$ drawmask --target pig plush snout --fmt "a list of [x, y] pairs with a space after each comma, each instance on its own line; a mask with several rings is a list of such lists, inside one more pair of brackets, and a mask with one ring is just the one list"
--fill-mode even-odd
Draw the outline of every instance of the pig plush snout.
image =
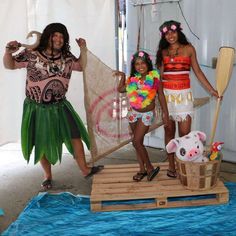
[[184, 136], [170, 140], [168, 144], [166, 145], [166, 149], [168, 153], [175, 153], [176, 157], [183, 161], [202, 162], [207, 162], [208, 160], [207, 158], [203, 156], [204, 147], [202, 142], [206, 140], [206, 134], [200, 131], [193, 131], [188, 134]]
[[200, 155], [200, 150], [196, 148], [192, 148], [187, 154], [188, 155], [186, 155], [189, 160], [191, 161], [191, 159], [195, 158], [195, 157]]

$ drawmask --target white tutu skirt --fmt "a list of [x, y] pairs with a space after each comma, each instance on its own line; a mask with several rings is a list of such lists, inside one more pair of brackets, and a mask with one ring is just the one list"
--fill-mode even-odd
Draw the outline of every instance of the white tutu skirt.
[[194, 113], [193, 102], [192, 90], [190, 89], [176, 90], [167, 89], [163, 89], [164, 91], [165, 96], [168, 108], [170, 118], [175, 121], [182, 121], [186, 119], [188, 115], [193, 118]]

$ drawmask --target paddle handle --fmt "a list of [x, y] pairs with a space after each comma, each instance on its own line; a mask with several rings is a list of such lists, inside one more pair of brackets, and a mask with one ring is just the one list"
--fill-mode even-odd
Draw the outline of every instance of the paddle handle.
[[219, 115], [221, 100], [221, 98], [218, 98], [217, 101], [215, 113], [213, 123], [211, 134], [210, 143], [209, 145], [211, 146], [213, 142], [215, 135], [217, 123]]

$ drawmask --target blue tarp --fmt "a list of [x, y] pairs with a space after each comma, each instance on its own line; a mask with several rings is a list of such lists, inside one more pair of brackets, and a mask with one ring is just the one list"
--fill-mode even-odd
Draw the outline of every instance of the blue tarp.
[[4, 213], [2, 209], [0, 207], [0, 216], [4, 215]]
[[103, 212], [94, 213], [90, 211], [90, 205], [89, 198], [75, 196], [69, 193], [53, 194], [42, 194], [33, 198], [15, 222], [11, 224], [7, 230], [3, 234], [3, 236], [22, 236], [61, 235], [65, 236], [84, 235], [101, 235], [106, 236], [125, 235], [134, 236], [157, 235], [179, 235], [183, 236], [188, 235], [236, 235], [236, 183], [227, 183], [226, 185], [230, 192], [230, 199], [229, 203], [222, 205], [216, 205], [196, 207], [188, 207], [164, 209], [125, 211]]

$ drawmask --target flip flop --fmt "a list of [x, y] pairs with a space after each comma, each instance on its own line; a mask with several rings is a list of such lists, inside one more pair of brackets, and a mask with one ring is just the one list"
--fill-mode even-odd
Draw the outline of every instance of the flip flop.
[[137, 182], [141, 181], [146, 175], [147, 177], [147, 172], [146, 171], [144, 172], [138, 172], [133, 176], [133, 180]]
[[173, 171], [168, 169], [167, 172], [167, 176], [171, 178], [177, 178], [177, 174], [176, 170]]
[[155, 176], [159, 173], [160, 169], [159, 165], [158, 167], [157, 167], [151, 171], [151, 172], [147, 174], [147, 179], [148, 181], [152, 181]]
[[52, 180], [50, 179], [46, 179], [42, 182], [41, 187], [42, 187], [46, 190], [53, 188], [52, 187]]
[[87, 179], [91, 177], [95, 174], [96, 174], [101, 171], [104, 167], [103, 165], [99, 165], [97, 166], [93, 166], [91, 169], [90, 173], [89, 174], [85, 176], [85, 179]]

